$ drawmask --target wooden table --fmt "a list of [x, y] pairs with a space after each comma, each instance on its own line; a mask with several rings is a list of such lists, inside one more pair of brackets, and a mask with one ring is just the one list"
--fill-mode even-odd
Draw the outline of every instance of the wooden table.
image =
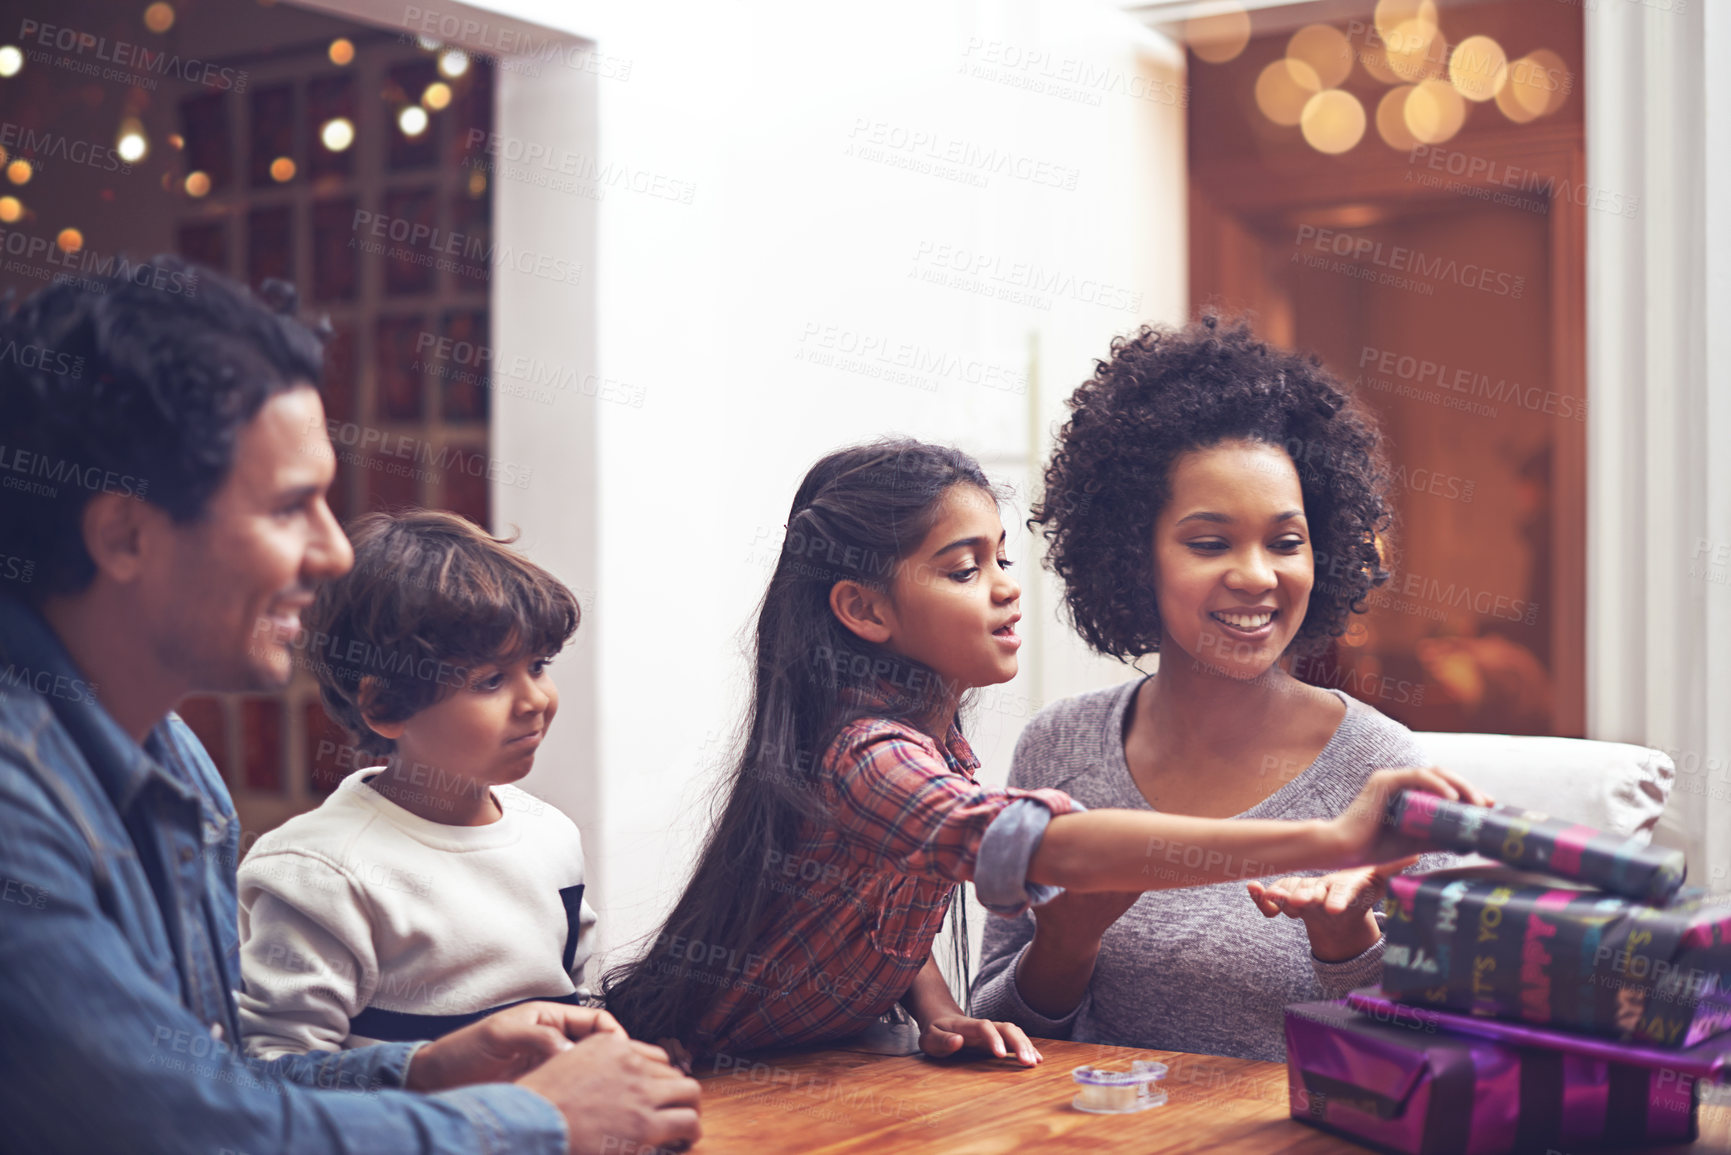
[[[1173, 1152], [1362, 1153], [1364, 1148], [1290, 1118], [1285, 1065], [1040, 1039], [1044, 1062], [1031, 1070], [1006, 1061], [943, 1060], [830, 1049], [786, 1052], [729, 1061], [718, 1071], [702, 1070], [704, 1136], [696, 1153], [837, 1153], [969, 1155], [1037, 1150], [1044, 1152], [1098, 1151], [1124, 1155]], [[1166, 1062], [1168, 1103], [1130, 1116], [1093, 1115], [1073, 1110], [1072, 1068], [1090, 1063], [1124, 1068], [1137, 1057]], [[1700, 1108], [1702, 1139], [1691, 1146], [1650, 1149], [1672, 1153], [1731, 1152], [1731, 1097], [1722, 1090]]]

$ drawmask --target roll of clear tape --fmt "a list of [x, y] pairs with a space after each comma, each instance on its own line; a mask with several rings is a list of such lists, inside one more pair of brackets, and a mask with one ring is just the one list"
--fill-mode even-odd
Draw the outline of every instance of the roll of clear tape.
[[1107, 1114], [1134, 1113], [1164, 1104], [1168, 1100], [1166, 1091], [1153, 1085], [1169, 1071], [1164, 1063], [1136, 1059], [1127, 1071], [1088, 1066], [1075, 1068], [1072, 1073], [1073, 1080], [1081, 1089], [1071, 1103], [1075, 1109], [1086, 1112]]

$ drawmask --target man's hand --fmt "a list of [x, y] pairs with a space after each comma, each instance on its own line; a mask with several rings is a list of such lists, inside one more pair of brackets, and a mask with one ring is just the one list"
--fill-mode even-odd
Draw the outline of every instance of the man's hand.
[[669, 1147], [680, 1151], [701, 1138], [699, 1115], [700, 1085], [670, 1065], [665, 1050], [628, 1039], [622, 1032], [597, 1032], [518, 1079], [517, 1084], [541, 1094], [559, 1110], [568, 1127], [570, 1155], [600, 1155], [604, 1152], [633, 1151]]
[[1416, 856], [1390, 863], [1346, 870], [1320, 876], [1286, 877], [1266, 886], [1257, 880], [1247, 883], [1251, 899], [1267, 918], [1283, 914], [1303, 921], [1314, 957], [1325, 962], [1341, 962], [1358, 956], [1377, 942], [1382, 932], [1373, 914], [1386, 893], [1388, 878], [1417, 862]]
[[404, 1085], [409, 1090], [429, 1092], [482, 1083], [512, 1081], [573, 1046], [573, 1042], [597, 1033], [625, 1035], [619, 1024], [605, 1011], [550, 1002], [529, 1002], [503, 1010], [418, 1049], [410, 1063]]

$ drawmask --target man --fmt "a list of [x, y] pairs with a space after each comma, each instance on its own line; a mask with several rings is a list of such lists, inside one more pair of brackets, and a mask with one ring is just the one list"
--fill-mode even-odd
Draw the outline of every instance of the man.
[[288, 682], [300, 615], [318, 583], [346, 572], [353, 554], [324, 499], [336, 466], [319, 397], [321, 338], [292, 317], [293, 290], [273, 285], [270, 307], [233, 282], [166, 257], [107, 281], [57, 284], [34, 295], [0, 325], [0, 1120], [6, 1151], [274, 1153], [327, 1152], [628, 1152], [697, 1138], [699, 1085], [670, 1067], [662, 1050], [628, 1040], [606, 1013], [549, 1003], [523, 1004], [438, 1040], [248, 1061], [239, 1049], [236, 869], [240, 830], [230, 799], [205, 751], [170, 709], [189, 691], [270, 691]]

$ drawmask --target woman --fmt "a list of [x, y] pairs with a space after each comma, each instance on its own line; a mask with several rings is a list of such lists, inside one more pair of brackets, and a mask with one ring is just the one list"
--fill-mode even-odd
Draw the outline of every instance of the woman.
[[[1297, 680], [1286, 667], [1340, 635], [1370, 589], [1388, 580], [1377, 545], [1391, 518], [1374, 424], [1315, 361], [1272, 349], [1212, 315], [1181, 331], [1147, 329], [1114, 342], [1111, 356], [1075, 394], [1033, 518], [1051, 544], [1047, 562], [1062, 577], [1073, 622], [1092, 648], [1128, 662], [1157, 652], [1158, 674], [1059, 702], [1040, 712], [1019, 740], [1009, 780], [1017, 788], [1059, 788], [1085, 804], [1208, 817], [1311, 819], [1339, 815], [1375, 768], [1426, 763], [1410, 732], [1368, 705]], [[1018, 918], [990, 921], [970, 1013], [1017, 1023], [1037, 1035], [1271, 1060], [1284, 1058], [1282, 1007], [1337, 995], [1378, 980], [1383, 939], [1375, 912], [1390, 868], [1275, 880], [1251, 861], [1238, 865], [1242, 882], [1142, 894], [1067, 894]], [[1175, 869], [1189, 848], [1151, 845], [1148, 870]]]

